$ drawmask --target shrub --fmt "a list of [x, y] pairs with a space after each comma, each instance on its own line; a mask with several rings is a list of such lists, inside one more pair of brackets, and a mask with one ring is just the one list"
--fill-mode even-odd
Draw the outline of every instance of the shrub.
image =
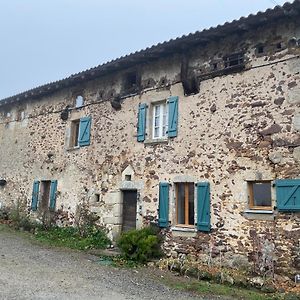
[[9, 208], [8, 208], [4, 206], [5, 207], [1, 207], [0, 212], [0, 220], [4, 220], [5, 221], [9, 220], [9, 212], [10, 214]]
[[111, 243], [103, 229], [95, 226], [89, 228], [84, 236], [81, 235], [80, 230], [76, 227], [62, 227], [54, 226], [45, 230], [38, 230], [36, 234], [36, 238], [41, 241], [54, 246], [58, 246], [67, 247], [80, 250], [100, 248], [106, 248]]
[[89, 234], [90, 234], [91, 229], [94, 228], [95, 225], [99, 219], [99, 215], [98, 217], [96, 213], [90, 211], [87, 205], [83, 203], [78, 205], [77, 205], [75, 221], [75, 225], [78, 229], [81, 236], [85, 236]]
[[30, 231], [34, 230], [36, 226], [36, 222], [31, 221], [28, 213], [25, 208], [24, 203], [23, 203], [18, 200], [16, 205], [9, 208], [8, 218], [11, 222], [11, 224], [15, 229], [20, 230]]
[[154, 258], [159, 258], [162, 254], [161, 248], [160, 246], [161, 242], [161, 238], [156, 231], [156, 230], [151, 227], [147, 227], [139, 230], [131, 230], [127, 232], [121, 234], [120, 238], [118, 239], [117, 244], [126, 259], [128, 259], [142, 263], [144, 263]]

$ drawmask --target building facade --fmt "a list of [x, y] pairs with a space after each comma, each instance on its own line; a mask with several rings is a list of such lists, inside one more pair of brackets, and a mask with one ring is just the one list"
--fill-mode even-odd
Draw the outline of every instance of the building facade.
[[57, 224], [64, 225], [73, 224], [81, 204], [97, 214], [113, 240], [124, 230], [155, 224], [161, 227], [165, 237], [164, 248], [167, 253], [191, 253], [200, 259], [208, 259], [221, 256], [234, 265], [241, 257], [252, 263], [262, 258], [265, 264], [273, 263], [276, 270], [291, 274], [300, 270], [300, 16], [300, 1], [295, 1], [273, 9], [151, 47], [66, 78], [0, 101], [0, 201], [2, 207], [24, 203], [33, 218], [41, 218], [47, 214], [55, 214]]

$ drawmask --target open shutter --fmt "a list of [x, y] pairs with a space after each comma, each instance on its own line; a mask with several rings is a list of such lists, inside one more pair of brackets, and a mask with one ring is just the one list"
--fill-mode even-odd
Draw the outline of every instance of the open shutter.
[[37, 209], [38, 204], [39, 188], [40, 183], [39, 181], [35, 180], [33, 184], [32, 199], [31, 205], [31, 209], [32, 211], [36, 211]]
[[78, 142], [79, 146], [86, 146], [90, 145], [90, 135], [91, 121], [91, 117], [85, 117], [80, 119], [79, 130], [79, 135]]
[[175, 137], [177, 136], [178, 114], [178, 96], [171, 96], [173, 97], [169, 97], [168, 102], [168, 137]]
[[146, 130], [146, 120], [147, 106], [144, 102], [143, 104], [139, 104], [138, 118], [137, 131], [137, 140], [138, 142], [142, 142], [145, 140]]
[[276, 180], [275, 184], [276, 188], [277, 207], [278, 211], [300, 211], [300, 179], [287, 179], [283, 180]]
[[208, 182], [200, 182], [198, 183], [197, 184], [197, 229], [200, 231], [209, 232], [211, 228], [210, 219], [210, 187]]
[[165, 182], [161, 182], [160, 184], [159, 182], [159, 217], [158, 221], [159, 227], [165, 228], [168, 226], [169, 220], [168, 215], [169, 217], [169, 183]]
[[57, 186], [57, 180], [51, 180], [50, 193], [50, 207], [49, 205], [50, 210], [55, 210], [56, 202]]

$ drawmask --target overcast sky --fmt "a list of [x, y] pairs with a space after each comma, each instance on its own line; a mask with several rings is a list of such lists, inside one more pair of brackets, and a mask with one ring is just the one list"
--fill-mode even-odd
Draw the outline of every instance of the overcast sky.
[[55, 81], [118, 57], [163, 41], [212, 26], [273, 7], [277, 4], [281, 5], [286, 1], [276, 0], [153, 0], [149, 1], [141, 0], [0, 0], [0, 99], [13, 95], [49, 82]]

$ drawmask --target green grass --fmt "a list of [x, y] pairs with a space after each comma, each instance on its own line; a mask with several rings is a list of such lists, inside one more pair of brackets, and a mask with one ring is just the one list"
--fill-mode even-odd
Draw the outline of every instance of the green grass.
[[52, 246], [61, 247], [65, 247], [73, 249], [81, 250], [92, 249], [103, 249], [107, 247], [110, 243], [110, 241], [102, 230], [94, 228], [91, 228], [83, 237], [77, 228], [71, 227], [53, 227], [47, 230], [38, 229], [34, 237], [41, 242]]
[[185, 290], [195, 292], [198, 294], [208, 296], [222, 296], [226, 297], [230, 299], [251, 300], [277, 300], [284, 299], [280, 295], [276, 294], [264, 294], [258, 291], [254, 290], [241, 288], [214, 283], [211, 283], [204, 281], [189, 280], [189, 282], [179, 280], [173, 281], [175, 280], [166, 279], [168, 285], [174, 288], [181, 290]]

